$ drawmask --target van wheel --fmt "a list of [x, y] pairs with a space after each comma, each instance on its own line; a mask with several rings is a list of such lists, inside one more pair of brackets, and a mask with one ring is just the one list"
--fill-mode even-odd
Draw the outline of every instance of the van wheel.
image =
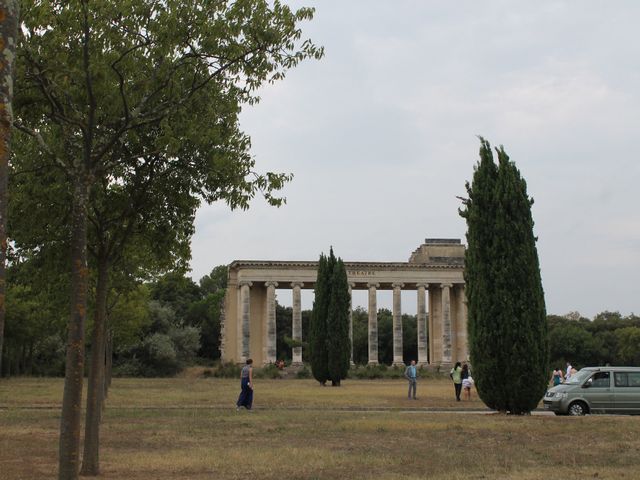
[[568, 411], [569, 415], [574, 416], [580, 416], [584, 415], [588, 413], [588, 409], [587, 405], [583, 402], [579, 401], [575, 402], [574, 402], [569, 406]]

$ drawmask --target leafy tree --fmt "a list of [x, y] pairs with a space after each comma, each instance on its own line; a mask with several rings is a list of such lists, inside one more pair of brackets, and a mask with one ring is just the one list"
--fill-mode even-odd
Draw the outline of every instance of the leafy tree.
[[354, 364], [361, 365], [367, 364], [368, 360], [368, 312], [362, 307], [358, 306], [352, 310], [353, 334], [353, 354]]
[[2, 369], [5, 315], [7, 239], [8, 186], [9, 168], [9, 161], [11, 149], [13, 98], [14, 60], [16, 56], [17, 35], [18, 35], [19, 4], [18, 0], [11, 0], [0, 3], [0, 71], [1, 75], [0, 84], [0, 373]]
[[293, 341], [292, 336], [292, 325], [293, 311], [292, 307], [285, 307], [281, 305], [276, 301], [276, 359], [292, 360], [292, 345]]
[[[148, 329], [153, 320], [151, 314], [151, 305], [149, 289], [147, 285], [138, 285], [137, 287], [123, 293], [118, 296], [114, 305], [111, 310], [110, 319], [110, 326], [113, 336], [113, 341], [122, 348], [126, 349], [137, 343], [144, 329]], [[162, 308], [159, 304], [156, 308], [160, 309]]]
[[[71, 305], [60, 441], [59, 479], [78, 478], [80, 404], [84, 363], [84, 331], [87, 308], [88, 274], [87, 256], [88, 212], [92, 193], [101, 182], [116, 184], [155, 155], [160, 163], [171, 161], [194, 166], [187, 178], [194, 180], [191, 193], [212, 201], [220, 197], [216, 187], [231, 177], [241, 194], [231, 201], [241, 207], [258, 191], [262, 191], [271, 203], [281, 202], [270, 193], [281, 188], [291, 176], [274, 174], [249, 176], [254, 163], [248, 154], [249, 140], [237, 129], [237, 115], [243, 103], [258, 101], [254, 91], [265, 82], [281, 79], [285, 71], [307, 57], [321, 57], [322, 51], [306, 40], [299, 48], [300, 31], [296, 24], [312, 17], [312, 10], [304, 8], [294, 12], [279, 2], [243, 1], [185, 5], [182, 1], [159, 2], [93, 3], [77, 0], [62, 4], [25, 1], [19, 53], [20, 63], [16, 126], [33, 138], [42, 152], [43, 164], [56, 165], [64, 170], [72, 196], [70, 244], [72, 261]], [[86, 456], [84, 474], [98, 474], [97, 452]], [[218, 131], [231, 132], [221, 146], [214, 141]], [[215, 155], [217, 148], [240, 155]]]
[[215, 360], [220, 358], [220, 314], [225, 295], [225, 289], [221, 289], [213, 293], [209, 293], [205, 297], [190, 304], [185, 317], [185, 324], [199, 329], [201, 333], [201, 339], [198, 354], [201, 358], [206, 358]]
[[378, 350], [379, 362], [387, 365], [391, 365], [393, 361], [393, 316], [391, 310], [386, 308], [382, 308], [377, 311], [378, 339]]
[[619, 347], [617, 357], [617, 362], [621, 365], [636, 366], [640, 366], [640, 328], [636, 327], [625, 327], [615, 331], [618, 341]]
[[[342, 379], [346, 378], [350, 367], [351, 347], [349, 336], [349, 318], [350, 300], [348, 280], [345, 265], [339, 257], [334, 263], [331, 282], [331, 294], [327, 314], [327, 339], [328, 373], [333, 385], [338, 387]], [[333, 253], [331, 248], [330, 255], [330, 264]]]
[[60, 341], [64, 339], [65, 327], [64, 319], [67, 309], [65, 294], [68, 287], [68, 275], [59, 272], [59, 268], [62, 263], [62, 256], [56, 249], [46, 248], [37, 251], [33, 250], [11, 251], [9, 267], [7, 271], [8, 286], [7, 295], [6, 341], [9, 352], [4, 351], [4, 360], [10, 362], [2, 369], [4, 374], [17, 374], [16, 368], [26, 364], [23, 354], [27, 354], [28, 364], [27, 372], [39, 375], [61, 375], [60, 367], [65, 359], [57, 357]]
[[211, 273], [202, 277], [199, 281], [199, 285], [202, 291], [209, 294], [215, 293], [221, 290], [225, 290], [227, 286], [228, 274], [228, 265], [220, 265], [213, 268]]
[[195, 302], [201, 300], [203, 296], [201, 288], [190, 278], [185, 276], [182, 272], [173, 271], [168, 273], [154, 282], [151, 288], [151, 297], [162, 304], [171, 306], [177, 317], [182, 318], [186, 317], [190, 307]]
[[[467, 220], [467, 239], [468, 247], [465, 260], [465, 279], [467, 288], [470, 353], [479, 395], [490, 408], [520, 414], [528, 412], [535, 408], [545, 391], [548, 379], [548, 336], [545, 307], [531, 213], [532, 201], [527, 194], [525, 181], [502, 147], [497, 149], [498, 165], [494, 163], [489, 143], [481, 139], [480, 160], [475, 170], [472, 185], [467, 184], [468, 197], [460, 214]], [[504, 375], [504, 371], [526, 371], [528, 375]]]
[[417, 315], [402, 314], [403, 330], [403, 356], [405, 360], [416, 359], [418, 358], [417, 343]]

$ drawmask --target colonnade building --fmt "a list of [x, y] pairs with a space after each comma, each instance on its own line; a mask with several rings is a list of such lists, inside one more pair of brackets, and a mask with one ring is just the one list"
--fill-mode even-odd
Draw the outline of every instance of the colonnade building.
[[[449, 366], [452, 362], [468, 360], [467, 327], [467, 314], [463, 275], [465, 246], [457, 239], [427, 239], [411, 255], [408, 262], [345, 262], [350, 290], [368, 290], [368, 364], [378, 364], [377, 294], [378, 290], [393, 290], [393, 364], [403, 364], [403, 348], [401, 290], [417, 290], [417, 364]], [[302, 342], [301, 289], [314, 289], [317, 276], [318, 261], [264, 261], [236, 260], [230, 264], [221, 330], [221, 357], [223, 361], [242, 363], [251, 357], [258, 366], [276, 362], [276, 289], [290, 289], [292, 296], [292, 339]], [[294, 347], [292, 353], [293, 364], [302, 364], [302, 347]], [[350, 307], [350, 339], [353, 330]]]

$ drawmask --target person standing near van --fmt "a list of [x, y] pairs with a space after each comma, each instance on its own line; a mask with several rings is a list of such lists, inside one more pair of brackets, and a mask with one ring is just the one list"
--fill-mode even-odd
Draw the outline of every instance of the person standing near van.
[[410, 364], [405, 371], [405, 376], [409, 383], [408, 394], [408, 398], [416, 400], [417, 374], [416, 361], [412, 360]]
[[236, 410], [240, 410], [240, 407], [244, 407], [250, 411], [252, 407], [253, 397], [252, 367], [253, 360], [250, 358], [246, 360], [246, 365], [242, 368], [241, 375], [241, 392], [237, 401], [237, 405]]
[[462, 380], [461, 376], [462, 372], [461, 362], [456, 362], [455, 366], [451, 369], [450, 373], [450, 377], [454, 384], [456, 399], [457, 401], [461, 401], [460, 397], [462, 386]]
[[563, 382], [563, 373], [561, 368], [557, 368], [556, 370], [555, 368], [552, 374], [552, 378], [551, 381], [553, 386], [557, 386]]
[[571, 377], [573, 368], [570, 362], [567, 362], [566, 367], [566, 373], [564, 378], [568, 381], [570, 378]]

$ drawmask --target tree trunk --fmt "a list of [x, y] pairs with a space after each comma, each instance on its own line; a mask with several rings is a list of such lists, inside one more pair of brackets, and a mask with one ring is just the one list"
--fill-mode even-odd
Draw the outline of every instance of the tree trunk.
[[90, 182], [86, 175], [78, 175], [74, 181], [74, 190], [72, 214], [71, 258], [72, 264], [71, 293], [71, 309], [68, 330], [64, 391], [61, 418], [59, 450], [59, 480], [74, 480], [78, 479], [83, 378], [84, 368], [84, 335], [87, 307], [88, 275], [87, 256], [87, 208]]
[[99, 475], [99, 434], [104, 390], [105, 370], [105, 330], [108, 288], [108, 272], [109, 264], [105, 255], [100, 255], [98, 262], [98, 275], [96, 289], [96, 301], [94, 321], [92, 336], [91, 365], [89, 376], [86, 417], [85, 422], [85, 431], [83, 461], [81, 475], [94, 476]]
[[34, 342], [32, 341], [29, 346], [28, 364], [28, 368], [27, 372], [30, 377], [33, 373], [33, 360]]
[[2, 353], [4, 336], [6, 285], [7, 222], [8, 182], [11, 132], [13, 120], [12, 110], [13, 90], [13, 66], [16, 50], [19, 7], [18, 1], [5, 1], [0, 4], [0, 371], [1, 373]]
[[108, 398], [108, 392], [111, 385], [112, 372], [113, 348], [113, 332], [109, 330], [106, 337], [105, 352], [105, 377], [103, 393], [104, 399]]

